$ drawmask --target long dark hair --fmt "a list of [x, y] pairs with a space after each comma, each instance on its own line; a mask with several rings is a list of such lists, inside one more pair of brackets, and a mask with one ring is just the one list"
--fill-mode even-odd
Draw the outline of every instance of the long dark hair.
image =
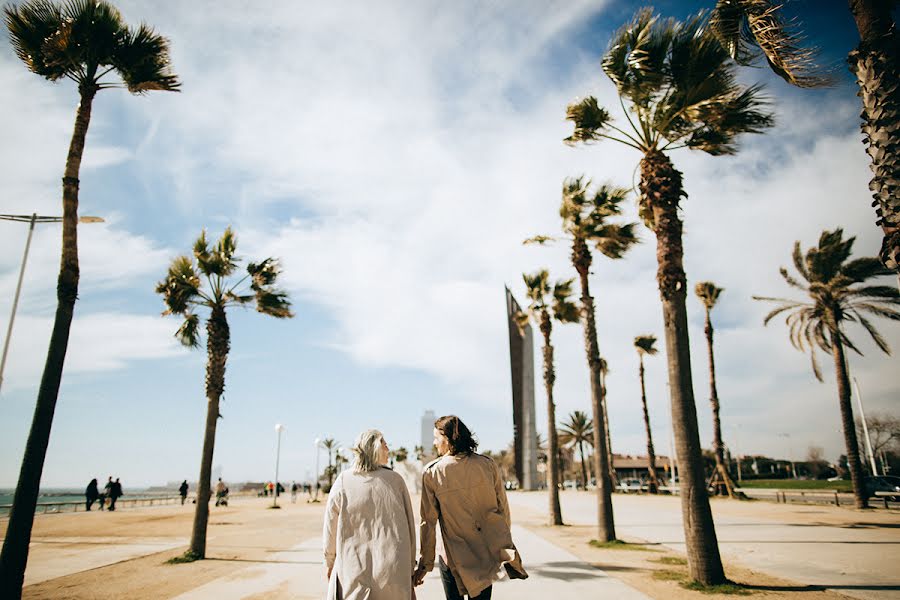
[[450, 454], [454, 455], [474, 453], [478, 446], [478, 442], [474, 439], [473, 434], [463, 422], [456, 415], [448, 415], [441, 417], [435, 421], [434, 427], [445, 435], [449, 442], [450, 448]]

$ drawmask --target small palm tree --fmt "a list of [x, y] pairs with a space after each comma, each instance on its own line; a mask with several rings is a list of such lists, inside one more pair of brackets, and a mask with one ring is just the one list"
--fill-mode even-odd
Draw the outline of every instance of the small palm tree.
[[655, 460], [655, 454], [645, 389], [645, 372], [643, 358], [645, 355], [652, 356], [657, 354], [657, 349], [655, 346], [657, 339], [654, 335], [644, 335], [635, 337], [634, 344], [639, 357], [639, 374], [641, 389], [641, 397], [644, 421], [647, 438], [647, 445], [649, 478], [648, 491], [652, 494], [658, 493], [658, 487], [659, 483]]
[[[328, 466], [331, 467], [332, 463], [332, 452], [336, 449], [338, 445], [335, 439], [327, 438], [321, 442], [322, 447], [326, 449], [327, 453], [328, 461]], [[328, 472], [328, 489], [332, 488], [333, 480], [333, 473], [330, 469]]]
[[184, 557], [191, 559], [205, 559], [211, 478], [217, 421], [221, 417], [220, 402], [225, 389], [225, 375], [227, 358], [230, 350], [230, 332], [226, 312], [228, 307], [255, 304], [257, 312], [277, 318], [293, 317], [287, 295], [274, 286], [280, 271], [277, 259], [268, 258], [259, 263], [248, 263], [245, 276], [236, 281], [228, 280], [238, 270], [237, 239], [231, 229], [227, 227], [221, 238], [210, 249], [204, 230], [193, 245], [193, 258], [184, 255], [176, 257], [172, 262], [163, 281], [157, 283], [156, 292], [162, 296], [167, 309], [163, 314], [185, 317], [175, 336], [185, 347], [200, 348], [200, 309], [209, 311], [206, 326], [207, 365], [206, 372], [207, 411], [196, 507], [190, 548]]
[[588, 481], [586, 461], [584, 449], [585, 444], [593, 448], [594, 443], [594, 432], [593, 423], [586, 413], [579, 411], [575, 411], [569, 414], [568, 421], [561, 425], [559, 429], [559, 444], [562, 446], [570, 446], [578, 448], [581, 461], [581, 471], [583, 488], [586, 490]]
[[552, 320], [562, 323], [578, 322], [579, 315], [577, 306], [570, 301], [573, 280], [559, 280], [551, 287], [548, 270], [543, 269], [531, 275], [523, 274], [527, 296], [530, 301], [527, 312], [516, 316], [522, 328], [530, 317], [538, 326], [544, 338], [543, 353], [544, 379], [548, 405], [548, 462], [551, 522], [554, 526], [563, 524], [559, 499], [559, 444], [557, 436], [553, 388], [555, 381], [555, 374], [553, 354], [554, 350], [551, 342]]
[[663, 310], [673, 424], [679, 463], [682, 467], [681, 498], [685, 515], [684, 528], [690, 578], [705, 585], [721, 584], [725, 579], [706, 488], [691, 376], [689, 335], [685, 301], [687, 282], [683, 266], [682, 222], [678, 208], [685, 193], [681, 173], [674, 166], [666, 152], [685, 147], [717, 156], [736, 153], [736, 140], [742, 133], [760, 133], [773, 124], [758, 86], [743, 86], [736, 80], [736, 67], [721, 44], [708, 30], [706, 20], [701, 14], [683, 23], [658, 18], [645, 8], [614, 35], [602, 62], [603, 70], [616, 86], [623, 108], [629, 103], [625, 116], [631, 131], [614, 126], [610, 114], [591, 96], [567, 107], [567, 118], [576, 125], [573, 134], [565, 140], [567, 144], [590, 143], [609, 138], [641, 152], [639, 214], [657, 238], [658, 284]]
[[866, 315], [900, 321], [900, 293], [896, 287], [880, 285], [862, 285], [877, 277], [890, 274], [875, 257], [867, 257], [849, 260], [855, 238], [843, 239], [843, 229], [822, 232], [817, 245], [803, 253], [799, 241], [795, 243], [792, 257], [794, 266], [801, 279], [794, 278], [783, 266], [779, 271], [788, 284], [810, 296], [808, 301], [753, 296], [757, 300], [781, 303], [764, 318], [767, 325], [775, 316], [787, 312], [786, 323], [790, 330], [790, 342], [800, 351], [809, 350], [813, 372], [819, 381], [823, 381], [816, 355], [816, 348], [831, 354], [834, 362], [846, 451], [857, 507], [866, 508], [867, 500], [862, 484], [862, 470], [852, 408], [848, 366], [845, 354], [845, 347], [862, 354], [844, 331], [847, 323], [859, 323], [867, 332], [881, 351], [890, 355], [889, 346]]
[[[608, 430], [605, 411], [605, 402], [593, 297], [590, 293], [588, 276], [593, 259], [591, 245], [609, 259], [620, 259], [638, 240], [634, 233], [635, 223], [617, 224], [609, 220], [621, 216], [621, 207], [628, 195], [627, 190], [606, 184], [592, 190], [590, 181], [581, 177], [565, 179], [563, 185], [560, 213], [565, 241], [571, 244], [571, 261], [578, 274], [581, 287], [581, 315], [584, 333], [585, 349], [590, 374], [593, 421], [599, 425], [594, 430], [594, 459], [597, 476], [598, 512], [598, 536], [602, 542], [616, 539], [611, 495], [613, 484], [607, 474], [610, 470], [611, 458], [608, 447], [601, 438]], [[528, 239], [526, 243], [546, 243], [560, 238], [543, 235]]]
[[[856, 75], [862, 106], [862, 123], [863, 141], [870, 157], [873, 177], [869, 185], [876, 209], [876, 224], [881, 227], [884, 234], [880, 256], [886, 267], [900, 272], [900, 195], [897, 182], [900, 178], [900, 131], [895, 125], [900, 119], [900, 86], [895, 85], [900, 76], [900, 37], [892, 13], [892, 2], [877, 0], [849, 0], [848, 4], [860, 36], [860, 44], [848, 56], [849, 69]], [[733, 58], [742, 64], [751, 64], [761, 53], [773, 71], [789, 83], [801, 87], [820, 87], [831, 84], [831, 78], [820, 74], [815, 63], [816, 49], [804, 48], [802, 32], [781, 16], [782, 2], [774, 0], [718, 0], [711, 19], [712, 29]]]
[[723, 290], [711, 282], [700, 282], [695, 287], [695, 293], [704, 305], [705, 313], [705, 334], [707, 343], [710, 381], [710, 397], [713, 419], [713, 448], [716, 460], [716, 469], [727, 494], [731, 497], [735, 496], [733, 483], [727, 469], [724, 458], [724, 445], [722, 437], [720, 415], [720, 404], [717, 392], [713, 343], [714, 330], [711, 321], [711, 311], [715, 306], [719, 296]]
[[[66, 78], [77, 83], [80, 98], [64, 172], [62, 196], [62, 255], [57, 287], [57, 310], [31, 428], [27, 442], [0, 560], [0, 598], [20, 598], [41, 476], [62, 375], [75, 303], [78, 295], [79, 271], [77, 236], [80, 167], [95, 95], [101, 89], [124, 87], [134, 95], [153, 90], [177, 91], [180, 83], [170, 69], [167, 40], [144, 24], [134, 29], [126, 24], [118, 10], [104, 0], [72, 0], [59, 4], [46, 0], [29, 0], [17, 6], [8, 4], [3, 10], [10, 41], [17, 55], [32, 72], [53, 82]], [[104, 77], [114, 71], [120, 77], [121, 83], [112, 82]]]

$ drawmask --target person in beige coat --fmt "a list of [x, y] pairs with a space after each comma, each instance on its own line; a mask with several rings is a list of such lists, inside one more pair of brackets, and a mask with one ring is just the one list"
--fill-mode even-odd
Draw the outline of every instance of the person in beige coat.
[[421, 584], [426, 574], [434, 568], [436, 548], [436, 523], [440, 523], [443, 544], [437, 561], [447, 600], [460, 600], [466, 595], [472, 600], [490, 600], [493, 582], [506, 575], [515, 580], [528, 578], [510, 533], [511, 518], [503, 482], [496, 464], [490, 458], [476, 453], [477, 445], [470, 431], [457, 416], [443, 416], [435, 422], [434, 443], [440, 457], [426, 466], [423, 476], [420, 515], [420, 556], [414, 577], [416, 585]]
[[352, 470], [342, 472], [335, 481], [328, 497], [323, 530], [323, 542], [328, 581], [327, 600], [409, 600], [413, 593], [412, 577], [414, 569], [415, 525], [409, 493], [402, 477], [385, 466], [388, 462], [389, 450], [382, 434], [376, 430], [367, 430], [360, 435], [353, 450], [356, 456]]

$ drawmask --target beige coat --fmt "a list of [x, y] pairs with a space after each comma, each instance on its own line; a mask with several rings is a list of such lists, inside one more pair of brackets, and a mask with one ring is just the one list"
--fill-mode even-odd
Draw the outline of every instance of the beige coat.
[[440, 522], [445, 560], [455, 578], [460, 594], [476, 596], [502, 576], [503, 570], [512, 578], [526, 578], [527, 574], [512, 540], [510, 529], [510, 512], [503, 483], [498, 469], [492, 459], [475, 453], [467, 455], [447, 455], [429, 464], [424, 470], [421, 503], [420, 541], [421, 545], [419, 565], [427, 571], [432, 569], [435, 561], [436, 523]]
[[323, 532], [323, 542], [326, 567], [332, 569], [327, 596], [328, 600], [405, 600], [411, 597], [414, 565], [415, 528], [412, 508], [408, 490], [401, 476], [386, 468], [380, 468], [373, 472], [358, 474], [347, 470], [338, 476], [328, 497]]

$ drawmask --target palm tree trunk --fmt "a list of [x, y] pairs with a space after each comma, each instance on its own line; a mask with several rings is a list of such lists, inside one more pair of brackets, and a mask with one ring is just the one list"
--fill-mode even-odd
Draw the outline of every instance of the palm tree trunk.
[[588, 478], [584, 452], [583, 441], [579, 440], [578, 444], [581, 458], [582, 484], [583, 489], [587, 491], [587, 484]]
[[97, 91], [96, 84], [85, 84], [80, 87], [80, 99], [64, 172], [62, 201], [63, 207], [61, 262], [57, 288], [58, 305], [29, 435], [27, 439], [18, 481], [0, 558], [0, 598], [18, 600], [21, 596], [39, 488], [64, 366], [71, 324], [78, 292], [79, 270], [77, 239], [79, 175], [86, 137], [90, 122], [93, 100]]
[[859, 453], [859, 446], [851, 401], [851, 396], [848, 369], [842, 343], [836, 335], [832, 335], [832, 353], [835, 364], [839, 403], [846, 448], [848, 464], [857, 508], [868, 508], [867, 498], [863, 488], [863, 473]]
[[608, 469], [609, 477], [608, 481], [610, 493], [615, 487], [617, 478], [616, 477], [614, 466], [614, 457], [611, 446], [611, 438], [609, 421], [607, 409], [607, 389], [605, 375], [602, 368], [600, 372], [601, 386], [601, 409], [604, 420], [604, 435], [606, 452], [608, 457]]
[[641, 389], [641, 395], [644, 421], [647, 438], [648, 467], [649, 479], [649, 493], [654, 494], [658, 494], [658, 475], [655, 462], [655, 455], [648, 409], [646, 400], [644, 370], [642, 355], [639, 353], [640, 366], [639, 369], [639, 374]]
[[707, 343], [710, 383], [710, 398], [713, 420], [713, 444], [717, 471], [721, 480], [721, 485], [717, 487], [717, 492], [721, 493], [719, 488], [724, 487], [729, 497], [734, 497], [734, 489], [724, 458], [724, 445], [721, 432], [720, 413], [720, 405], [717, 393], [713, 343], [714, 331], [711, 323], [710, 310], [706, 307], [705, 324], [705, 334]]
[[548, 405], [548, 467], [549, 479], [548, 483], [551, 525], [563, 525], [559, 495], [559, 455], [558, 436], [556, 427], [555, 408], [553, 397], [553, 388], [555, 381], [555, 373], [553, 361], [553, 348], [550, 342], [552, 327], [550, 316], [547, 311], [543, 311], [541, 315], [540, 329], [544, 337], [543, 357], [544, 361], [544, 379]]
[[603, 389], [593, 299], [590, 294], [588, 278], [589, 269], [592, 259], [589, 248], [583, 239], [576, 239], [572, 251], [572, 262], [579, 274], [585, 347], [589, 369], [593, 420], [594, 456], [595, 475], [597, 482], [598, 538], [601, 542], [612, 541], [616, 539], [613, 510], [611, 496], [612, 488], [609, 476], [610, 457], [607, 451], [606, 441], [603, 437], [606, 430], [606, 418], [603, 405]]
[[195, 558], [206, 558], [206, 537], [209, 515], [209, 504], [211, 493], [211, 480], [217, 421], [220, 416], [219, 407], [221, 396], [224, 391], [225, 372], [227, 358], [230, 348], [230, 333], [224, 308], [218, 306], [213, 309], [207, 324], [207, 344], [208, 358], [206, 380], [206, 387], [208, 406], [202, 455], [196, 507], [190, 549]]
[[652, 209], [654, 230], [657, 238], [658, 282], [662, 304], [670, 389], [672, 417], [678, 463], [680, 467], [682, 514], [690, 578], [706, 585], [723, 583], [725, 578], [707, 492], [692, 383], [688, 323], [686, 309], [686, 278], [683, 267], [682, 224], [678, 215], [678, 203], [684, 194], [681, 175], [662, 152], [653, 151], [646, 154], [641, 162], [641, 202]]
[[896, 83], [900, 78], [900, 40], [892, 18], [889, 3], [883, 0], [849, 0], [849, 5], [857, 25], [861, 40], [860, 45], [848, 56], [851, 71], [855, 74], [860, 89], [858, 93], [862, 101], [861, 127], [874, 174], [869, 186], [872, 191], [878, 219], [876, 223], [882, 227], [884, 235], [880, 256], [886, 266], [900, 273], [900, 157], [897, 150], [900, 145], [900, 130], [895, 126], [900, 119], [900, 87]]

